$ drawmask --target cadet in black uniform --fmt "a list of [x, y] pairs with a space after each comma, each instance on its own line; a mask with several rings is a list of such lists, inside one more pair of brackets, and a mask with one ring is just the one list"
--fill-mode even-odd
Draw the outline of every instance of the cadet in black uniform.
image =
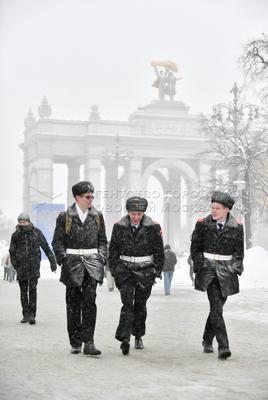
[[104, 220], [101, 212], [97, 211], [92, 205], [94, 188], [91, 182], [85, 181], [80, 181], [71, 188], [76, 202], [64, 212], [60, 213], [57, 219], [52, 245], [55, 253], [58, 264], [62, 266], [61, 275], [60, 279], [66, 286], [67, 325], [72, 354], [77, 354], [81, 352], [82, 341], [85, 343], [83, 351], [84, 355], [98, 355], [102, 353], [94, 346], [94, 333], [95, 329], [97, 308], [95, 304], [97, 283], [102, 283], [107, 252], [107, 241]]
[[218, 355], [220, 359], [225, 359], [231, 356], [228, 338], [223, 315], [223, 308], [228, 296], [239, 292], [239, 286], [238, 275], [242, 275], [243, 269], [244, 245], [244, 236], [242, 224], [233, 217], [230, 213], [235, 200], [228, 194], [223, 192], [214, 192], [211, 199], [212, 205], [212, 213], [206, 217], [198, 220], [192, 235], [191, 250], [191, 254], [195, 276], [195, 289], [202, 291], [207, 291], [208, 298], [210, 305], [210, 312], [206, 324], [203, 336], [203, 349], [205, 353], [209, 353], [213, 352], [213, 339], [215, 335], [218, 343]]
[[111, 272], [115, 279], [115, 283], [120, 292], [123, 305], [121, 309], [119, 324], [116, 331], [115, 338], [122, 342], [120, 347], [124, 355], [129, 353], [131, 334], [135, 336], [135, 349], [143, 349], [142, 337], [145, 333], [145, 324], [147, 313], [146, 303], [151, 294], [151, 290], [156, 278], [161, 276], [164, 260], [164, 252], [163, 243], [160, 225], [156, 223], [148, 216], [144, 214], [147, 208], [148, 204], [146, 199], [139, 197], [132, 197], [127, 200], [126, 207], [128, 214], [115, 224], [113, 228], [109, 250], [109, 265]]

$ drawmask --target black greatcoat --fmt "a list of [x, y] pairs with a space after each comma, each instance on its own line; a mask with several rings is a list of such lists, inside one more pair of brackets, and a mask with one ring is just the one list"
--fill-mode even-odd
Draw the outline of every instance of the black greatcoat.
[[[244, 241], [243, 225], [239, 223], [229, 212], [226, 222], [222, 231], [217, 230], [216, 222], [210, 215], [197, 221], [195, 228], [192, 235], [191, 248], [191, 255], [193, 262], [193, 267], [196, 274], [195, 279], [195, 289], [205, 292], [215, 276], [217, 277], [223, 297], [229, 296], [239, 292], [239, 286], [238, 275], [241, 275], [243, 271]], [[232, 255], [232, 261], [211, 260], [204, 257], [203, 252], [225, 255]]]
[[[82, 223], [77, 213], [75, 204], [68, 208], [68, 212], [71, 217], [71, 223], [70, 232], [67, 233], [65, 225], [66, 219], [66, 212], [60, 213], [57, 219], [52, 244], [58, 264], [62, 266], [60, 281], [67, 286], [80, 287], [82, 284], [85, 270], [87, 270], [90, 276], [101, 283], [103, 279], [104, 269], [104, 265], [106, 261], [107, 253], [107, 241], [104, 221], [102, 213], [98, 211], [92, 206], [89, 210], [86, 220]], [[66, 248], [75, 249], [99, 249], [97, 254], [81, 256], [80, 255], [66, 254]]]
[[17, 280], [27, 280], [40, 277], [40, 268], [41, 254], [40, 247], [43, 249], [49, 261], [52, 268], [56, 269], [56, 261], [54, 255], [49, 246], [46, 239], [41, 231], [31, 224], [26, 226], [18, 225], [17, 224], [16, 231], [12, 234], [9, 252], [10, 252], [11, 262], [17, 272]]
[[[155, 223], [149, 216], [144, 215], [137, 233], [133, 235], [130, 224], [130, 220], [128, 216], [123, 217], [119, 222], [114, 225], [111, 238], [111, 242], [109, 248], [109, 267], [115, 279], [116, 286], [120, 289], [123, 283], [129, 279], [134, 278], [143, 285], [148, 287], [154, 283], [155, 276], [160, 277], [163, 268], [164, 258], [164, 254], [163, 243], [160, 224]], [[126, 261], [120, 259], [120, 255], [140, 257], [140, 256], [153, 255], [153, 264], [143, 263], [138, 264]]]

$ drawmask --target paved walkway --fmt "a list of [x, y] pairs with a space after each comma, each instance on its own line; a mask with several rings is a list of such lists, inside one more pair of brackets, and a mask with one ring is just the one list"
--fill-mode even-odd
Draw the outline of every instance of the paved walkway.
[[145, 350], [135, 350], [132, 345], [129, 356], [122, 356], [118, 342], [113, 338], [118, 320], [120, 305], [119, 291], [108, 292], [105, 284], [98, 289], [98, 315], [95, 344], [103, 351], [103, 355], [97, 359], [80, 355], [70, 355], [67, 336], [64, 298], [65, 294], [64, 286], [56, 280], [40, 280], [38, 288], [38, 312], [36, 325], [20, 324], [21, 314], [19, 303], [19, 284], [0, 281], [0, 330], [1, 334], [0, 355], [0, 399], [33, 400], [160, 400], [195, 400], [199, 399], [214, 400], [268, 400], [268, 290], [247, 290], [238, 295], [229, 297], [225, 307], [225, 317], [233, 357], [225, 361], [218, 360], [217, 354], [203, 354], [201, 347], [201, 337], [208, 310], [206, 294], [195, 291], [190, 287], [175, 287], [171, 296], [164, 296], [161, 285], [156, 285], [148, 304], [147, 334], [144, 339]]

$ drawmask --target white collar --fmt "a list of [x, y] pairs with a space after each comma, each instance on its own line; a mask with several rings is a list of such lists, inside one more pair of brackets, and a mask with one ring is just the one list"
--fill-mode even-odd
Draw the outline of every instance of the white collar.
[[77, 203], [75, 203], [75, 206], [79, 217], [82, 223], [84, 222], [87, 217], [88, 213], [88, 208], [84, 213]]
[[140, 224], [141, 223], [135, 224], [131, 223], [131, 226], [135, 226], [133, 227], [138, 228]]
[[218, 225], [219, 223], [222, 224], [224, 226], [226, 222], [226, 219], [222, 221], [218, 220], [217, 223]]

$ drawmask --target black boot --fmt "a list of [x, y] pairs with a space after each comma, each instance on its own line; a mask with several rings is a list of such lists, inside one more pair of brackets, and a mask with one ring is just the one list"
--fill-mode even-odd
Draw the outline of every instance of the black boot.
[[72, 347], [71, 350], [71, 354], [77, 354], [81, 353], [81, 346], [76, 346], [78, 347]]
[[137, 336], [135, 338], [135, 349], [143, 349], [144, 347], [143, 342], [141, 337]]
[[124, 340], [123, 338], [123, 340], [120, 347], [122, 351], [123, 356], [124, 355], [128, 355], [129, 353], [130, 345], [129, 340], [125, 338]]
[[218, 358], [222, 359], [222, 360], [226, 359], [231, 356], [231, 353], [229, 349], [227, 348], [222, 348], [224, 349], [219, 349], [218, 354]]
[[29, 321], [29, 317], [28, 316], [24, 316], [21, 321], [21, 323], [28, 323]]
[[34, 316], [30, 316], [29, 319], [29, 324], [32, 325], [36, 324], [36, 321]]
[[84, 355], [90, 355], [94, 356], [102, 354], [102, 352], [95, 347], [94, 342], [90, 341], [86, 342], [85, 341], [83, 352]]
[[203, 339], [202, 346], [203, 344], [203, 352], [206, 353], [213, 353], [214, 351], [213, 346], [211, 344], [207, 344]]

